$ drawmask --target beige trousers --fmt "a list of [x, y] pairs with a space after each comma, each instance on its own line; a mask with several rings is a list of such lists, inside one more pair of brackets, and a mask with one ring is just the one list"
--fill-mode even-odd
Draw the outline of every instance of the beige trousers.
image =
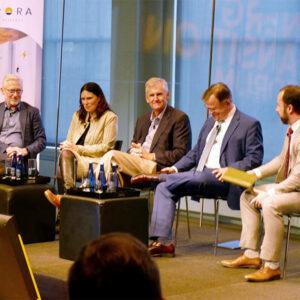
[[[287, 214], [296, 212], [300, 213], [300, 192], [295, 192], [283, 193], [271, 196], [263, 200], [262, 205], [262, 210], [250, 205], [250, 201], [255, 197], [247, 191], [244, 191], [241, 196], [240, 204], [241, 208], [242, 228], [240, 243], [241, 248], [255, 250], [259, 251], [259, 243], [260, 235], [259, 237], [261, 218], [261, 214], [262, 212], [265, 233], [261, 247], [260, 258], [269, 261], [279, 262], [284, 233], [284, 225], [283, 214]], [[257, 187], [258, 190], [266, 191], [275, 186], [275, 184], [268, 184]]]
[[[132, 155], [128, 153], [115, 150], [111, 150], [104, 155], [101, 160], [103, 161], [105, 170], [106, 173], [111, 170], [112, 161], [113, 162], [117, 163], [118, 167], [118, 172], [123, 173], [130, 176], [135, 176], [142, 173], [148, 174], [152, 174], [156, 172], [156, 168], [157, 164], [152, 161]], [[96, 175], [99, 171], [99, 165], [96, 169]], [[121, 184], [122, 186], [122, 181]]]

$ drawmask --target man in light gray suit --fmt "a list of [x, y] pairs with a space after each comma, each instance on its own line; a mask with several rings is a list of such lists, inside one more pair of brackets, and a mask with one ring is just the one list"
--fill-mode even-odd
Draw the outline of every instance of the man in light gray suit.
[[21, 101], [22, 91], [22, 81], [16, 74], [8, 74], [3, 78], [1, 90], [5, 101], [0, 104], [0, 172], [4, 170], [3, 160], [4, 161], [6, 157], [12, 157], [15, 152], [18, 154], [21, 153], [25, 159], [25, 163], [28, 158], [35, 158], [37, 154], [43, 150], [46, 145], [46, 137], [38, 109], [33, 107], [27, 103]]
[[[241, 248], [246, 249], [244, 253], [235, 260], [230, 260], [222, 261], [222, 265], [226, 267], [259, 267], [264, 259], [264, 263], [258, 271], [245, 276], [248, 281], [260, 282], [280, 278], [280, 269], [279, 265], [280, 255], [284, 232], [284, 227], [283, 214], [300, 213], [300, 87], [290, 85], [281, 89], [278, 95], [276, 110], [283, 124], [289, 124], [289, 126], [281, 154], [268, 163], [258, 168], [248, 171], [249, 173], [253, 173], [259, 178], [264, 178], [272, 175], [277, 174], [276, 181], [274, 184], [267, 184], [254, 188], [254, 192], [246, 191], [242, 194], [240, 200], [242, 223], [242, 230], [240, 242]], [[260, 215], [262, 212], [265, 233], [260, 252], [259, 251], [259, 231], [261, 219]]]

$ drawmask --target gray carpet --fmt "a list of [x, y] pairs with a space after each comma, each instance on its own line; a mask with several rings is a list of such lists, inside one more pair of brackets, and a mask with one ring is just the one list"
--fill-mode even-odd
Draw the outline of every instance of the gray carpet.
[[[249, 283], [244, 280], [244, 275], [253, 271], [246, 269], [231, 269], [223, 268], [220, 264], [220, 260], [233, 258], [240, 254], [242, 250], [235, 250], [219, 249], [216, 256], [213, 255], [213, 250], [212, 245], [214, 238], [214, 228], [211, 222], [205, 221], [201, 229], [198, 225], [197, 220], [193, 220], [191, 226], [192, 237], [189, 241], [187, 233], [187, 227], [183, 217], [180, 218], [178, 243], [175, 258], [155, 258], [160, 270], [163, 293], [165, 299], [260, 299], [300, 299], [300, 241], [299, 236], [292, 236], [290, 242], [289, 256], [287, 272], [287, 280], [279, 280], [263, 283]], [[58, 255], [58, 241], [44, 243], [32, 244], [26, 245], [26, 249], [33, 271], [44, 274], [55, 276], [63, 279], [67, 279], [68, 270], [72, 262], [64, 259], [60, 259]], [[233, 225], [220, 224], [219, 241], [225, 241], [235, 239], [239, 239], [240, 231], [240, 227]]]

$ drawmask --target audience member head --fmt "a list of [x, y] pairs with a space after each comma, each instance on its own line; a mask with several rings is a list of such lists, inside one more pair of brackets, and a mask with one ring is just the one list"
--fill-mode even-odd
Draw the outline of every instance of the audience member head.
[[92, 241], [82, 249], [78, 258], [71, 267], [69, 274], [69, 293], [70, 299], [161, 299], [161, 291], [159, 271], [156, 264], [151, 257], [145, 245], [131, 235], [124, 233], [111, 233], [100, 237]]
[[288, 85], [284, 87], [280, 90], [280, 91], [277, 98], [277, 105], [276, 110], [283, 124], [292, 124], [300, 118], [300, 87], [296, 85]]
[[148, 80], [145, 85], [145, 89], [146, 99], [147, 102], [151, 108], [156, 118], [163, 110], [164, 110], [167, 104], [168, 98], [169, 100], [170, 95], [167, 82], [164, 79], [160, 78], [153, 77]]
[[79, 102], [80, 104], [80, 108], [78, 112], [79, 116], [79, 120], [80, 119], [82, 123], [86, 121], [85, 120], [87, 113], [92, 113], [96, 112], [96, 118], [99, 119], [105, 111], [109, 109], [109, 106], [102, 90], [100, 86], [96, 83], [92, 82], [87, 82], [89, 83], [84, 84], [81, 89], [80, 92], [80, 98]]
[[2, 86], [1, 91], [5, 98], [5, 102], [8, 107], [14, 110], [18, 105], [21, 100], [22, 92], [22, 82], [21, 78], [14, 74], [8, 74], [3, 78], [2, 82]]
[[223, 83], [217, 83], [212, 85], [203, 93], [202, 98], [205, 103], [206, 107], [208, 110], [209, 114], [211, 114], [215, 121], [222, 121], [226, 119], [229, 113], [233, 107], [232, 100], [231, 92], [229, 88]]

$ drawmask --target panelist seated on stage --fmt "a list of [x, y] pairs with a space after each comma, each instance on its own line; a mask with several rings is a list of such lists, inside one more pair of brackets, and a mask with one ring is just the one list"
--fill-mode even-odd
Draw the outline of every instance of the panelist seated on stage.
[[117, 125], [118, 117], [110, 108], [100, 86], [93, 82], [88, 82], [82, 86], [80, 92], [79, 105], [79, 109], [73, 116], [66, 140], [60, 143], [59, 170], [57, 175], [58, 195], [53, 194], [50, 190], [45, 191], [45, 196], [51, 203], [59, 208], [61, 196], [69, 189], [74, 187], [75, 170], [74, 165], [75, 158], [77, 162], [77, 179], [87, 175], [90, 161], [96, 166], [101, 160], [103, 155], [108, 151], [114, 148], [117, 135]]
[[14, 74], [8, 74], [3, 78], [1, 90], [5, 100], [0, 105], [0, 173], [3, 174], [5, 169], [5, 159], [8, 157], [12, 157], [14, 153], [22, 153], [26, 165], [28, 158], [36, 158], [37, 154], [43, 150], [46, 146], [46, 137], [45, 132], [38, 109], [21, 100], [23, 90], [22, 79]]
[[162, 299], [159, 269], [154, 261], [149, 254], [145, 245], [130, 234], [122, 233], [110, 233], [94, 240], [88, 243], [80, 252], [79, 256], [71, 267], [69, 273], [68, 283], [70, 299], [155, 299], [157, 300]]
[[[130, 176], [134, 176], [141, 173], [153, 174], [165, 167], [173, 165], [177, 161], [191, 149], [191, 130], [188, 116], [183, 112], [172, 107], [167, 104], [170, 95], [167, 82], [163, 79], [159, 78], [151, 78], [146, 82], [145, 87], [146, 101], [149, 105], [152, 111], [144, 114], [137, 119], [131, 146], [128, 153], [114, 150], [108, 152], [102, 158], [104, 165], [105, 171], [108, 172], [113, 162], [117, 163], [119, 172]], [[121, 184], [122, 186], [122, 177], [120, 179]]]
[[[268, 163], [248, 172], [256, 175], [258, 179], [267, 177], [277, 174], [275, 183], [262, 185], [255, 188], [253, 192], [247, 190], [241, 195], [240, 202], [241, 207], [242, 229], [240, 243], [240, 247], [246, 250], [238, 259], [222, 261], [222, 266], [236, 268], [245, 268], [246, 267], [257, 268], [262, 267], [257, 271], [244, 276], [246, 280], [255, 282], [266, 281], [280, 278], [280, 266], [279, 264], [284, 234], [284, 225], [283, 214], [300, 213], [300, 106], [300, 87], [291, 85], [281, 89], [277, 98], [277, 105], [276, 110], [283, 124], [289, 125], [282, 150], [280, 154]], [[261, 247], [259, 249], [260, 239], [261, 213], [263, 217], [264, 235]]]
[[[243, 170], [248, 170], [260, 165], [263, 158], [263, 141], [260, 122], [239, 111], [232, 102], [232, 97], [229, 89], [224, 83], [216, 83], [206, 90], [202, 97], [209, 114], [213, 116], [207, 119], [200, 132], [197, 143], [192, 150], [171, 167], [165, 168], [161, 171], [174, 174], [160, 174], [158, 178], [162, 182], [157, 185], [151, 223], [150, 237], [153, 241], [149, 247], [150, 253], [155, 256], [175, 256], [175, 249], [172, 240], [172, 231], [176, 202], [182, 197], [188, 195], [201, 195], [205, 198], [223, 197], [227, 199], [228, 206], [232, 209], [239, 210], [239, 198], [243, 188], [222, 181], [221, 177], [227, 166]], [[131, 180], [134, 184], [135, 177]]]

